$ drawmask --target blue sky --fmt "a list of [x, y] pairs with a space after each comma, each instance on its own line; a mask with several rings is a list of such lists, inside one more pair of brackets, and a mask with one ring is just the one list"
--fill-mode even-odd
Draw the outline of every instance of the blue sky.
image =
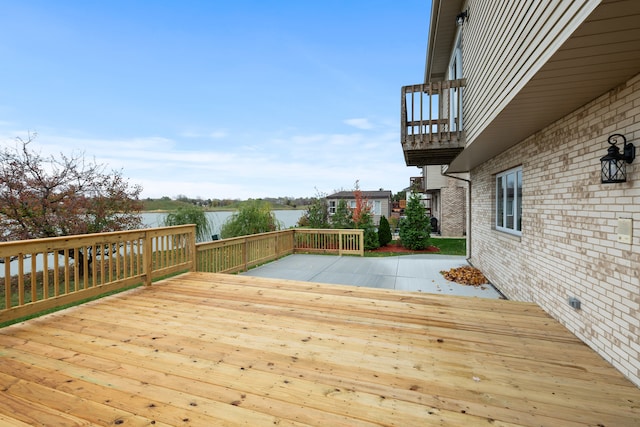
[[0, 0], [0, 144], [15, 144], [15, 137], [27, 138], [29, 133], [38, 133], [32, 147], [45, 154], [82, 150], [87, 157], [121, 171], [133, 183], [143, 185], [142, 197], [178, 196], [239, 199], [282, 196], [299, 197], [353, 188], [356, 179], [365, 190], [382, 188], [396, 192], [408, 186], [410, 176], [419, 175], [418, 168], [405, 166], [399, 138], [400, 86], [422, 82], [427, 38], [429, 1], [333, 0], [138, 1]]

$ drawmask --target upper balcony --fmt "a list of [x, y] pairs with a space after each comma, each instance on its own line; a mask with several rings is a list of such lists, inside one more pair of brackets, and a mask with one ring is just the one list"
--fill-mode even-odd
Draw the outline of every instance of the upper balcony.
[[418, 176], [414, 177], [410, 177], [410, 188], [412, 192], [424, 193], [425, 191], [425, 181], [423, 176]]
[[463, 102], [462, 89], [466, 84], [466, 79], [453, 80], [406, 86], [402, 87], [401, 132], [401, 141], [407, 166], [445, 165], [450, 163], [465, 147], [462, 108]]

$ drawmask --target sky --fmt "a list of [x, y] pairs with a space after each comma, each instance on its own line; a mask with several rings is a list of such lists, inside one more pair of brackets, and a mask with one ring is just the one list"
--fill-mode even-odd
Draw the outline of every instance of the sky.
[[427, 42], [430, 1], [422, 0], [394, 2], [387, 0], [234, 0], [78, 1], [66, 0], [0, 0], [0, 145], [7, 146], [36, 135], [30, 147], [44, 155], [82, 153], [85, 157], [122, 173], [131, 183], [143, 186], [142, 198], [187, 197], [243, 199], [269, 197], [308, 197], [354, 187], [357, 180], [362, 190], [386, 189], [395, 193], [409, 186], [409, 177], [420, 175], [418, 168], [405, 165], [400, 139], [400, 90], [403, 85], [422, 83]]

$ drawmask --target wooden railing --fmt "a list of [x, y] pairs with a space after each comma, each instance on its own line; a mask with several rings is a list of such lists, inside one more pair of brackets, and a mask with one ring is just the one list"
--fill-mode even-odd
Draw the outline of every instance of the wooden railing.
[[196, 244], [196, 270], [206, 272], [233, 273], [247, 270], [252, 267], [268, 262], [292, 253], [318, 253], [342, 255], [364, 255], [364, 230], [304, 229], [291, 229], [283, 231], [272, 232]]
[[327, 254], [350, 255], [364, 255], [364, 230], [358, 229], [345, 229], [341, 230], [331, 229], [298, 229], [295, 235], [295, 252], [320, 253]]
[[[405, 86], [401, 89], [401, 142], [405, 151], [405, 156], [408, 166], [423, 166], [429, 164], [447, 164], [459, 152], [462, 147], [463, 117], [463, 88], [466, 84], [466, 79], [460, 79]], [[429, 156], [414, 152], [417, 150], [433, 150]]]
[[278, 258], [294, 252], [294, 230], [286, 230], [252, 235], [200, 243], [196, 244], [196, 271], [224, 273], [233, 273], [247, 270], [252, 267]]
[[0, 322], [16, 319], [140, 283], [150, 284], [154, 278], [181, 271], [194, 269], [195, 239], [195, 225], [71, 236], [0, 243], [0, 283], [4, 282], [0, 289]]
[[364, 255], [363, 230], [335, 230], [293, 229], [195, 244], [195, 225], [118, 232], [82, 235], [9, 242], [0, 242], [0, 288], [0, 323], [17, 319], [138, 284], [151, 285], [153, 279], [182, 271], [194, 271], [229, 273], [244, 271], [252, 267], [295, 252]]

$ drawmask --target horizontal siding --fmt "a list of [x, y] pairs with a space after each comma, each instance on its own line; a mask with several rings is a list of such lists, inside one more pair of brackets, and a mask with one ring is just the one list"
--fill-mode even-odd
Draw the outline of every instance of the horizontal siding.
[[464, 106], [464, 120], [468, 143], [473, 142], [474, 138], [496, 117], [551, 56], [599, 4], [600, 0], [533, 0], [513, 2], [498, 2], [490, 0], [470, 0], [468, 4], [469, 12], [469, 21], [461, 28], [463, 49], [463, 73], [469, 83], [465, 93]]
[[426, 183], [426, 190], [435, 190], [440, 189], [447, 186], [447, 177], [441, 174], [441, 168], [438, 164], [434, 166], [427, 166]]

